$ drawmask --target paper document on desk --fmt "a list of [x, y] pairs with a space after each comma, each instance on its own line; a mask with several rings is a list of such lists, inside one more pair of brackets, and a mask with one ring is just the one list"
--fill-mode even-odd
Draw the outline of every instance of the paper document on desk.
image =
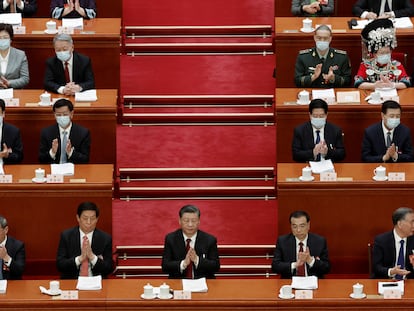
[[13, 98], [13, 90], [12, 88], [9, 88], [5, 89], [0, 89], [0, 98], [3, 99], [9, 99]]
[[0, 14], [0, 22], [2, 23], [14, 25], [21, 25], [22, 23], [22, 17], [21, 13], [2, 13], [4, 14]]
[[0, 280], [0, 294], [5, 294], [7, 290], [7, 280]]
[[198, 292], [207, 292], [208, 290], [207, 284], [206, 282], [206, 278], [202, 278], [198, 279], [182, 279], [183, 289], [183, 291]]
[[400, 280], [402, 281], [396, 281], [382, 282], [378, 282], [378, 293], [382, 295], [384, 294], [384, 290], [391, 289], [397, 289], [401, 291], [401, 294], [405, 293], [404, 292], [404, 281]]
[[413, 28], [413, 25], [410, 18], [408, 17], [398, 17], [400, 18], [396, 18], [392, 21], [394, 22], [394, 27], [398, 29], [399, 28]]
[[335, 102], [335, 93], [333, 88], [329, 89], [324, 89], [312, 90], [312, 99], [322, 99], [328, 103], [329, 104], [331, 104]]
[[70, 176], [74, 175], [74, 164], [72, 163], [65, 163], [63, 164], [51, 164], [51, 174], [57, 175], [61, 175]]
[[97, 101], [97, 93], [96, 89], [93, 89], [89, 90], [81, 92], [76, 92], [75, 95], [75, 102], [95, 101]]
[[335, 172], [334, 167], [332, 162], [329, 158], [328, 160], [314, 161], [310, 161], [309, 163], [312, 170], [312, 173], [316, 174], [320, 174], [322, 172]]
[[291, 283], [292, 288], [299, 289], [317, 289], [318, 287], [318, 278], [315, 276], [302, 277], [300, 276], [293, 276], [292, 279], [292, 285]]
[[102, 289], [102, 276], [100, 275], [96, 276], [90, 277], [89, 276], [85, 277], [81, 276], [78, 277], [78, 281], [76, 287], [76, 289], [81, 290], [98, 290]]
[[336, 95], [337, 95], [337, 103], [340, 104], [360, 104], [360, 92], [358, 91], [338, 91]]
[[357, 24], [356, 26], [352, 26], [352, 29], [361, 29], [361, 30], [370, 22], [372, 21], [365, 19], [361, 19], [363, 20], [357, 20]]
[[77, 29], [83, 29], [83, 18], [62, 18], [62, 27]]

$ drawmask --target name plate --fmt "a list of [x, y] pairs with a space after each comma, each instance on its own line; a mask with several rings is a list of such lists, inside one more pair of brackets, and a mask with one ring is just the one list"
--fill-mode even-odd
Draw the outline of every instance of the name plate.
[[78, 300], [78, 291], [76, 290], [66, 290], [68, 291], [63, 290], [61, 295], [51, 297], [53, 298], [51, 299], [64, 300]]
[[337, 173], [335, 172], [321, 172], [320, 175], [320, 181], [337, 181]]
[[72, 27], [64, 26], [66, 27], [60, 26], [58, 28], [58, 33], [63, 34], [61, 33], [66, 34], [70, 34], [70, 35], [74, 34], [74, 28]]
[[183, 300], [187, 300], [191, 299], [191, 292], [189, 291], [178, 290], [174, 290], [174, 293], [173, 298], [176, 299]]
[[13, 25], [13, 30], [14, 34], [26, 34], [26, 26], [15, 25], [14, 27]]
[[4, 99], [5, 105], [8, 107], [15, 107], [20, 105], [19, 102], [19, 98], [11, 98], [7, 99]]
[[313, 299], [313, 291], [311, 290], [299, 290], [299, 289], [295, 291], [295, 299]]
[[63, 183], [64, 181], [64, 176], [61, 174], [47, 174], [46, 178], [46, 182], [49, 183]]
[[391, 181], [405, 181], [405, 172], [389, 172], [388, 176], [388, 180]]
[[400, 289], [385, 289], [383, 295], [384, 299], [400, 299], [402, 298], [402, 294]]
[[0, 183], [12, 183], [12, 181], [13, 179], [11, 174], [1, 174], [0, 177]]

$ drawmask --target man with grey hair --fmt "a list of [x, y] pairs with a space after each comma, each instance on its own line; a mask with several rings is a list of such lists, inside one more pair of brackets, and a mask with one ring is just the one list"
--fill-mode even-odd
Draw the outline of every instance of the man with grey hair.
[[21, 279], [24, 270], [25, 264], [25, 250], [24, 243], [8, 235], [8, 228], [9, 230], [7, 219], [0, 215], [0, 266], [2, 267], [0, 273], [0, 279]]
[[405, 207], [400, 207], [393, 212], [392, 219], [394, 227], [392, 231], [383, 233], [375, 237], [373, 251], [373, 258], [372, 262], [373, 266], [372, 278], [392, 278], [397, 280], [401, 280], [405, 278], [414, 278], [413, 268], [414, 258], [413, 260], [414, 240], [414, 213], [413, 209]]
[[67, 34], [57, 34], [53, 40], [53, 44], [56, 56], [47, 59], [44, 80], [44, 86], [46, 90], [57, 93], [67, 95], [73, 95], [77, 92], [95, 88], [95, 84], [91, 61], [90, 58], [74, 51], [74, 44], [71, 36]]
[[311, 48], [300, 51], [296, 59], [295, 72], [295, 83], [297, 87], [310, 87], [323, 88], [344, 87], [349, 86], [351, 79], [351, 67], [349, 58], [346, 51], [335, 49], [329, 46], [332, 39], [332, 30], [326, 25], [322, 24], [316, 28], [314, 36], [315, 46]]

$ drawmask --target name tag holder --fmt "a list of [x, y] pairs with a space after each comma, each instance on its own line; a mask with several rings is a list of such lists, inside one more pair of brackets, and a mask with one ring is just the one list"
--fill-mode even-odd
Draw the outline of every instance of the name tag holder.
[[12, 183], [13, 179], [11, 174], [0, 174], [0, 183]]
[[335, 172], [321, 172], [320, 175], [320, 181], [337, 181], [337, 173]]
[[313, 290], [307, 290], [297, 289], [295, 292], [295, 299], [300, 299], [298, 300], [307, 299], [313, 299]]
[[64, 183], [64, 176], [61, 174], [47, 174], [46, 178], [46, 182], [49, 183]]
[[388, 180], [391, 181], [405, 181], [405, 172], [389, 172], [388, 175]]

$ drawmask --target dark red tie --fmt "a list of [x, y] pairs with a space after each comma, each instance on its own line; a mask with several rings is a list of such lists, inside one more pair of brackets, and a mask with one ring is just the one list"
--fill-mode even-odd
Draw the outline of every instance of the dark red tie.
[[[193, 277], [193, 264], [191, 261], [190, 263], [187, 267], [185, 271], [185, 277], [189, 279], [192, 279]], [[190, 245], [191, 239], [187, 239], [186, 242], [186, 254], [187, 254], [190, 248]]]
[[66, 83], [69, 83], [70, 82], [70, 78], [68, 66], [68, 62], [67, 61], [64, 63], [64, 67], [65, 77]]
[[[305, 265], [306, 263], [303, 264], [303, 265], [296, 267], [296, 275], [299, 276], [305, 276]], [[303, 252], [303, 244], [301, 241], [299, 244], [300, 248], [299, 246], [299, 252]]]
[[10, 1], [10, 13], [16, 13], [16, 5], [15, 0], [11, 0], [13, 1]]
[[[81, 262], [80, 271], [80, 276], [88, 276], [89, 274], [89, 262], [88, 258], [86, 258]], [[85, 234], [83, 238], [82, 249], [86, 247], [87, 247], [88, 238]]]

